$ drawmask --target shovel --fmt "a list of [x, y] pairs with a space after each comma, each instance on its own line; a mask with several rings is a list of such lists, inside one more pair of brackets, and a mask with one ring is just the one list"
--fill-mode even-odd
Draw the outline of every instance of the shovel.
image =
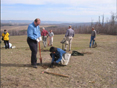
[[40, 61], [41, 66], [42, 65], [42, 61], [41, 52], [40, 45], [40, 41], [39, 44], [39, 51], [40, 59], [39, 57]]

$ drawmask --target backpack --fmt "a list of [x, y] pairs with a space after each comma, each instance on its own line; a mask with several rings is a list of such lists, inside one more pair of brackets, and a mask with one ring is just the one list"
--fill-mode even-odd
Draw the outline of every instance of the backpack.
[[93, 43], [92, 48], [98, 47], [97, 46], [97, 44], [94, 40], [94, 45]]
[[2, 37], [2, 41], [4, 41], [4, 37]]
[[84, 56], [84, 54], [77, 51], [72, 51], [71, 57], [72, 56]]

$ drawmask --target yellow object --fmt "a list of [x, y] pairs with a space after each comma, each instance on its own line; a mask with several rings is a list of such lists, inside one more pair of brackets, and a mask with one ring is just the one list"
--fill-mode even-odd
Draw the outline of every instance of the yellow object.
[[6, 34], [2, 33], [3, 40], [9, 40], [9, 33], [7, 32]]

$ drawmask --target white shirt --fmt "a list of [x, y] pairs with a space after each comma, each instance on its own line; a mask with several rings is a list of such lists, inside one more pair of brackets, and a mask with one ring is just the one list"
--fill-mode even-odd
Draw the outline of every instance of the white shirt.
[[51, 37], [55, 35], [54, 34], [53, 32], [49, 32], [49, 36]]

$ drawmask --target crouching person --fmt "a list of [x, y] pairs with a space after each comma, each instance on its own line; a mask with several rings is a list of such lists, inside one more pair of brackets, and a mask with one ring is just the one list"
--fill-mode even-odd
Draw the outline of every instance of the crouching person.
[[59, 48], [51, 47], [50, 50], [51, 54], [50, 52], [50, 55], [52, 59], [52, 61], [50, 67], [53, 67], [53, 65], [59, 65], [57, 64], [64, 65], [68, 65], [71, 55], [72, 54], [66, 53], [67, 52]]

